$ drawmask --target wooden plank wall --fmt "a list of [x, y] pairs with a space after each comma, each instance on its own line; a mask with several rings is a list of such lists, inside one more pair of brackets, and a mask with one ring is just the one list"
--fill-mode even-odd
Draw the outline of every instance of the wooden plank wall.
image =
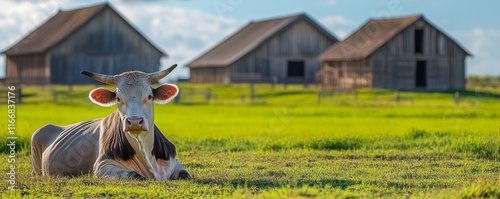
[[204, 67], [202, 68], [191, 68], [190, 71], [190, 82], [193, 83], [229, 83], [230, 81], [229, 76], [228, 67]]
[[[262, 73], [262, 82], [270, 82], [273, 76], [278, 77], [278, 82], [297, 83], [311, 83], [315, 81], [315, 73], [320, 70], [321, 66], [320, 62], [315, 58], [335, 42], [331, 40], [305, 20], [300, 20], [284, 31], [274, 36], [268, 41], [251, 52], [231, 65], [231, 74], [252, 73]], [[297, 81], [297, 78], [287, 78], [287, 67], [288, 61], [304, 61], [305, 67], [305, 79]]]
[[29, 84], [44, 85], [49, 83], [49, 70], [45, 54], [35, 54], [31, 55], [25, 55], [11, 56], [7, 56], [6, 61], [6, 84]]
[[158, 65], [157, 58], [153, 55], [143, 55], [139, 54], [123, 55], [96, 55], [74, 54], [59, 54], [51, 56], [51, 82], [57, 84], [93, 84], [95, 81], [85, 76], [80, 74], [82, 70], [105, 74], [119, 74], [126, 71], [139, 70], [139, 71], [150, 72], [156, 71]]
[[[416, 89], [415, 82], [415, 69], [417, 61], [426, 61], [427, 86], [426, 90], [461, 90], [465, 88], [465, 53], [457, 44], [427, 22], [421, 20], [397, 35], [376, 51], [372, 55], [369, 59], [373, 68], [373, 86], [378, 88], [401, 89]], [[423, 29], [424, 33], [423, 54], [414, 54], [414, 33], [415, 29]]]
[[109, 9], [101, 13], [95, 19], [50, 51], [51, 67], [51, 82], [59, 84], [81, 84], [96, 83], [80, 74], [81, 69], [106, 74], [118, 74], [125, 71], [136, 70], [147, 72], [153, 72], [159, 70], [159, 60], [162, 55], [153, 47], [139, 34], [133, 30], [116, 14]]
[[351, 61], [336, 61], [330, 62], [325, 66], [332, 68], [331, 73], [329, 78], [334, 78], [335, 80], [329, 82], [334, 83], [333, 88], [349, 88], [372, 87], [372, 73], [370, 63], [368, 60], [353, 60]]

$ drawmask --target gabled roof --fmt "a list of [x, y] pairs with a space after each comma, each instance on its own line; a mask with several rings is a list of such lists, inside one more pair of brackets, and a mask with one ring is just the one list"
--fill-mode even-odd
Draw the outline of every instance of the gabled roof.
[[324, 29], [305, 14], [296, 15], [279, 18], [265, 20], [253, 22], [253, 21], [228, 38], [187, 65], [192, 68], [201, 67], [214, 67], [227, 66], [233, 63], [265, 42], [273, 36], [289, 27], [300, 20], [304, 19], [310, 23], [329, 38], [334, 41], [338, 41], [338, 39]]
[[55, 15], [37, 28], [17, 43], [4, 52], [7, 55], [17, 55], [39, 53], [44, 53], [62, 42], [67, 38], [92, 20], [96, 16], [107, 8], [110, 9], [118, 15], [135, 31], [140, 35], [152, 46], [162, 54], [167, 55], [156, 47], [122, 17], [108, 4], [105, 3], [89, 7], [64, 11], [60, 11]]
[[[335, 44], [334, 44], [318, 57], [319, 61], [348, 60], [363, 59], [369, 56], [401, 32], [421, 19], [428, 23], [422, 15], [414, 16], [395, 18], [371, 19], [360, 28], [344, 40]], [[438, 28], [431, 24], [435, 28], [449, 39], [458, 44], [467, 55], [471, 55], [455, 41], [438, 29]]]

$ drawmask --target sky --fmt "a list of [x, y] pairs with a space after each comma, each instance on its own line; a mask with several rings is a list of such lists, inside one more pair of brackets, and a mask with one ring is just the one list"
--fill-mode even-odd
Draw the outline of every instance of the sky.
[[[167, 53], [170, 57], [161, 59], [161, 67], [165, 68], [175, 63], [180, 65], [169, 78], [189, 78], [189, 70], [185, 65], [216, 45], [253, 20], [259, 20], [302, 13], [306, 13], [334, 35], [340, 39], [344, 39], [371, 18], [404, 16], [422, 14], [431, 22], [457, 41], [473, 55], [467, 59], [466, 75], [500, 75], [500, 1], [496, 0], [471, 1], [457, 0], [309, 0], [107, 0], [89, 0], [85, 1], [71, 0], [0, 0], [0, 5], [3, 9], [0, 13], [0, 52], [4, 51], [28, 34], [45, 21], [56, 14], [59, 9], [66, 10], [108, 2], [128, 21], [157, 46]], [[0, 54], [0, 77], [5, 76], [5, 56]]]

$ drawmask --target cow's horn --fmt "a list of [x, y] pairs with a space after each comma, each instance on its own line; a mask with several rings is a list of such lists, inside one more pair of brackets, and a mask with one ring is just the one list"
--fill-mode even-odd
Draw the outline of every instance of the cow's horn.
[[107, 75], [101, 74], [85, 71], [81, 71], [81, 75], [82, 74], [86, 75], [100, 82], [111, 85], [115, 85], [114, 79], [112, 75]]
[[177, 64], [174, 64], [167, 69], [160, 71], [147, 74], [149, 75], [150, 83], [152, 84], [158, 81], [166, 76], [173, 70], [177, 67]]

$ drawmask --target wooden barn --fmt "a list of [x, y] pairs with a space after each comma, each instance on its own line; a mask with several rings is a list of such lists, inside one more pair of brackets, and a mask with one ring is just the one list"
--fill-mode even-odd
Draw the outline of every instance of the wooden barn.
[[166, 55], [149, 41], [107, 3], [89, 7], [72, 10], [60, 11], [21, 40], [5, 51], [6, 57], [6, 81], [10, 84], [33, 84], [37, 85], [54, 84], [81, 84], [96, 83], [90, 79], [80, 74], [81, 69], [106, 74], [116, 74], [131, 70], [139, 70], [147, 72], [152, 72], [159, 69], [159, 59]]
[[224, 83], [259, 82], [298, 83], [312, 83], [315, 79], [315, 73], [321, 69], [321, 63], [315, 58], [321, 53], [338, 40], [334, 36], [305, 14], [296, 15], [280, 18], [251, 22], [236, 33], [215, 47], [188, 64], [190, 71], [190, 82], [197, 83]]
[[331, 88], [346, 88], [367, 87], [409, 90], [465, 90], [465, 60], [470, 54], [454, 40], [427, 20], [422, 16], [410, 16], [411, 17], [375, 19], [369, 21], [343, 41], [335, 44], [319, 56], [319, 60], [323, 63], [321, 71], [319, 75], [324, 86]]

